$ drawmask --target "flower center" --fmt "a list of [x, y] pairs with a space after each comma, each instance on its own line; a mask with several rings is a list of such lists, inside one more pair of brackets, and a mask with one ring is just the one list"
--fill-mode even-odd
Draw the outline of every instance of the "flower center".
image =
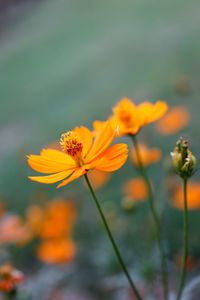
[[74, 159], [80, 157], [83, 147], [83, 145], [79, 138], [77, 136], [73, 131], [69, 131], [67, 132], [62, 134], [60, 140], [60, 144], [62, 148], [63, 151], [74, 158]]
[[124, 123], [127, 125], [128, 125], [130, 124], [132, 120], [132, 116], [131, 113], [126, 110], [120, 110], [119, 113], [119, 119]]

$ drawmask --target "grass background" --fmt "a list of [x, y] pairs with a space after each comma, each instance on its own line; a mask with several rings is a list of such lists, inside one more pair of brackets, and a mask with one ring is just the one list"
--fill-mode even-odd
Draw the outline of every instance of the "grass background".
[[[25, 9], [9, 17], [1, 30], [0, 41], [0, 194], [7, 203], [9, 209], [22, 213], [28, 204], [49, 196], [62, 195], [72, 196], [75, 188], [79, 198], [86, 200], [89, 196], [82, 193], [84, 187], [80, 187], [80, 181], [58, 191], [53, 187], [30, 182], [26, 177], [33, 172], [26, 166], [25, 154], [38, 152], [41, 147], [57, 139], [62, 132], [81, 124], [91, 126], [93, 119], [104, 119], [111, 113], [111, 108], [117, 100], [124, 96], [128, 96], [136, 101], [164, 99], [171, 105], [185, 105], [192, 114], [191, 126], [182, 133], [190, 138], [194, 151], [198, 159], [200, 150], [199, 129], [200, 44], [199, 34], [200, 22], [199, 14], [200, 1], [170, 0], [166, 1], [148, 0], [123, 1], [113, 0], [90, 1], [86, 0], [46, 0], [32, 4]], [[133, 173], [130, 167], [126, 166], [116, 174], [102, 193], [102, 198], [114, 203], [116, 211], [121, 198], [120, 181], [131, 177]], [[81, 220], [83, 227], [79, 237], [82, 249], [87, 233], [86, 250], [91, 236], [96, 237], [94, 230], [102, 230], [96, 227], [91, 229], [88, 219], [92, 218], [93, 226], [96, 221], [96, 211], [89, 201], [81, 201]], [[153, 146], [160, 146], [168, 157], [178, 136], [164, 138], [155, 133], [152, 126], [143, 130], [142, 136]], [[181, 215], [168, 207], [167, 221], [175, 225], [165, 226], [165, 231], [174, 243], [178, 243], [176, 230], [181, 224]], [[183, 94], [177, 93], [175, 87], [177, 80], [186, 76], [190, 86], [190, 93]], [[161, 164], [150, 169], [149, 174], [154, 177], [156, 187], [164, 177], [163, 171], [159, 172]], [[142, 228], [140, 234], [145, 234], [143, 217], [145, 207], [134, 215], [137, 226]], [[133, 216], [122, 216], [122, 222], [118, 227], [129, 228], [129, 222], [133, 222]], [[198, 225], [198, 214], [193, 213], [193, 229]], [[197, 252], [200, 251], [198, 234], [194, 236]], [[156, 189], [159, 198], [166, 199], [166, 193]], [[139, 233], [131, 224], [130, 236], [135, 236]], [[140, 252], [140, 246], [134, 250]], [[128, 257], [131, 261], [131, 250]], [[146, 231], [146, 239], [150, 235]], [[200, 178], [197, 171], [196, 179]]]

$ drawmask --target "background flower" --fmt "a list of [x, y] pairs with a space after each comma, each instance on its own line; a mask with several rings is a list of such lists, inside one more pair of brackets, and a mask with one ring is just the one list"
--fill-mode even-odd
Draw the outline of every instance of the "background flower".
[[160, 120], [156, 123], [156, 127], [159, 132], [164, 135], [169, 135], [174, 134], [178, 132], [187, 126], [190, 120], [190, 114], [186, 107], [181, 106], [177, 106], [170, 109], [168, 113]]

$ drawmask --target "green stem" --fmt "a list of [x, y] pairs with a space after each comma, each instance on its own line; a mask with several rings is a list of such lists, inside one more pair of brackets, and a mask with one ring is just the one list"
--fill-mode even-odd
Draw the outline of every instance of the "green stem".
[[168, 298], [168, 285], [167, 266], [163, 246], [161, 238], [161, 228], [160, 223], [156, 209], [154, 201], [154, 197], [150, 181], [148, 177], [142, 161], [142, 160], [139, 147], [137, 140], [135, 136], [131, 135], [137, 158], [139, 169], [142, 177], [147, 188], [150, 208], [155, 225], [156, 235], [157, 242], [159, 250], [161, 262], [161, 270], [163, 287], [163, 291], [164, 299], [167, 300]]
[[87, 175], [85, 174], [84, 176], [89, 189], [91, 193], [96, 205], [99, 212], [104, 225], [109, 238], [112, 245], [115, 253], [122, 268], [124, 273], [127, 278], [132, 289], [137, 299], [138, 300], [142, 300], [142, 298], [135, 285], [126, 267], [122, 257], [116, 244], [109, 227], [103, 212], [101, 208], [100, 204], [92, 187], [89, 180]]
[[184, 246], [183, 247], [183, 251], [182, 268], [180, 280], [178, 292], [176, 300], [180, 300], [185, 282], [186, 270], [186, 265], [188, 253], [188, 218], [187, 199], [187, 178], [184, 178], [183, 180], [183, 184], [184, 202], [184, 217], [183, 239]]

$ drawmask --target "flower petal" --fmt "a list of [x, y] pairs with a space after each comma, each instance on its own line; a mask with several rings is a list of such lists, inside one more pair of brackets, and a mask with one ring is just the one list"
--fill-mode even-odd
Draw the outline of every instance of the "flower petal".
[[112, 142], [116, 134], [115, 129], [114, 131], [110, 125], [109, 121], [108, 120], [102, 127], [102, 128], [98, 133], [97, 131], [96, 137], [94, 141], [93, 145], [91, 149], [86, 157], [86, 159], [85, 163], [87, 163], [91, 161], [100, 155]]
[[164, 115], [168, 108], [166, 102], [162, 101], [158, 101], [154, 104], [149, 102], [144, 102], [139, 105], [138, 106], [137, 111], [138, 109], [138, 115], [141, 116], [141, 120], [140, 121], [142, 126], [146, 125], [159, 119]]
[[174, 134], [178, 132], [183, 128], [188, 125], [189, 122], [191, 117], [189, 111], [183, 106], [176, 106], [178, 107], [173, 107], [165, 116], [158, 121], [156, 125], [157, 129], [161, 134], [166, 135]]
[[128, 155], [128, 149], [126, 144], [117, 144], [112, 146], [105, 151], [104, 152], [98, 160], [97, 158], [95, 169], [110, 172], [117, 170], [124, 164], [127, 159]]
[[83, 126], [79, 127], [76, 127], [74, 130], [74, 131], [80, 138], [82, 140], [83, 146], [82, 154], [84, 158], [86, 156], [92, 145], [93, 137], [93, 135], [91, 131], [87, 128]]
[[31, 167], [33, 169], [36, 171], [47, 174], [57, 173], [63, 171], [70, 169], [74, 169], [76, 166], [75, 161], [68, 155], [60, 151], [53, 149], [43, 149], [40, 154], [41, 155], [29, 155], [28, 158], [28, 163]]
[[66, 170], [68, 171], [63, 171], [55, 174], [44, 176], [29, 176], [28, 178], [32, 180], [33, 181], [39, 182], [42, 183], [49, 184], [57, 182], [61, 180], [62, 180], [67, 177], [71, 174], [72, 174], [72, 171], [70, 170]]
[[72, 176], [70, 176], [65, 180], [60, 183], [57, 187], [58, 188], [59, 188], [66, 185], [76, 179], [80, 177], [86, 173], [88, 171], [84, 170], [86, 169], [80, 168], [76, 170], [70, 175]]

